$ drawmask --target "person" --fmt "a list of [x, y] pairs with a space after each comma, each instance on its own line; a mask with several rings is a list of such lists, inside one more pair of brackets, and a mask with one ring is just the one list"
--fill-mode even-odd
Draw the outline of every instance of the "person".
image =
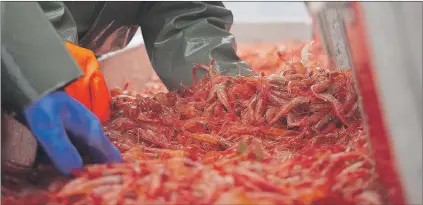
[[[134, 35], [140, 25], [146, 48], [152, 66], [168, 90], [179, 89], [181, 84], [188, 85], [192, 83], [191, 70], [194, 64], [209, 64], [214, 58], [216, 70], [224, 75], [243, 75], [251, 73], [251, 69], [235, 53], [236, 45], [234, 37], [229, 31], [233, 22], [232, 13], [220, 2], [71, 2], [2, 2], [5, 28], [2, 21], [2, 109], [16, 114], [19, 121], [28, 126], [43, 149], [56, 167], [64, 174], [69, 174], [72, 169], [82, 167], [82, 160], [75, 146], [82, 147], [99, 163], [123, 161], [118, 152], [101, 130], [100, 122], [106, 122], [110, 117], [110, 96], [96, 58], [104, 54], [124, 48]], [[64, 41], [57, 43], [58, 39], [47, 32], [53, 28]], [[41, 24], [46, 18], [51, 22], [50, 27]], [[82, 72], [77, 72], [77, 66], [70, 56], [75, 60]], [[206, 72], [199, 72], [198, 76], [204, 76]]]
[[[83, 160], [80, 153], [88, 153], [94, 163], [115, 163], [124, 161], [117, 149], [104, 134], [99, 119], [90, 110], [75, 98], [71, 97], [72, 91], [77, 90], [87, 93], [86, 89], [90, 87], [86, 77], [79, 78], [82, 74], [81, 69], [71, 56], [72, 52], [67, 50], [63, 41], [56, 32], [38, 4], [34, 2], [2, 2], [2, 17], [1, 65], [2, 111], [12, 114], [21, 122], [29, 128], [53, 164], [61, 173], [69, 175], [73, 169], [80, 169], [83, 165]], [[3, 138], [15, 138], [15, 136], [4, 136], [2, 131], [2, 166], [4, 159], [14, 159], [3, 156], [4, 145], [12, 144], [3, 142], [15, 142], [17, 141]], [[95, 70], [89, 66], [84, 69], [86, 75], [95, 75]], [[85, 58], [76, 58], [76, 61], [81, 61]], [[84, 96], [78, 93], [77, 97]], [[27, 150], [19, 150], [23, 153]]]

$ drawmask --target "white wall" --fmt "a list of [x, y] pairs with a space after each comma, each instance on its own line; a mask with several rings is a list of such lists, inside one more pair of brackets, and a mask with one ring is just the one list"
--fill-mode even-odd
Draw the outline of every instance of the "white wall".
[[246, 23], [259, 22], [263, 23], [276, 22], [309, 22], [309, 17], [307, 11], [303, 2], [224, 2], [224, 5], [233, 12], [235, 25], [237, 23]]

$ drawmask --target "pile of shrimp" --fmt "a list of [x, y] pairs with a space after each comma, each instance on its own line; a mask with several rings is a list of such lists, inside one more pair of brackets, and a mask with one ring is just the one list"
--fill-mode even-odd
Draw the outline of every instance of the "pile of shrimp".
[[[193, 68], [193, 86], [183, 86], [182, 94], [177, 92], [158, 93], [145, 96], [132, 91], [117, 89], [110, 91], [113, 98], [112, 120], [104, 125], [104, 132], [119, 149], [126, 162], [122, 164], [88, 165], [82, 170], [74, 170], [73, 179], [52, 182], [47, 190], [12, 192], [2, 197], [2, 203], [11, 204], [302, 204], [386, 204], [384, 189], [379, 183], [374, 164], [358, 110], [357, 98], [350, 71], [334, 72], [324, 69], [319, 61], [309, 59], [310, 42], [301, 51], [299, 59], [289, 62], [279, 53], [279, 57], [286, 63], [279, 74], [267, 75], [263, 73], [240, 77], [222, 76], [213, 68], [214, 61], [209, 66], [197, 65]], [[196, 81], [197, 69], [206, 69], [210, 75]]]
[[[124, 155], [128, 161], [124, 164], [98, 165], [87, 166], [84, 170], [75, 173], [76, 178], [59, 187], [54, 187], [49, 190], [21, 198], [15, 197], [9, 197], [1, 200], [5, 204], [223, 204], [383, 204], [382, 198], [378, 192], [379, 188], [373, 169], [373, 163], [369, 156], [359, 145], [364, 139], [363, 133], [356, 133], [354, 140], [348, 144], [349, 150], [342, 146], [331, 146], [324, 149], [311, 149], [283, 161], [274, 158], [257, 144], [246, 146], [239, 144], [236, 150], [229, 150], [222, 153], [211, 153], [200, 161], [184, 156], [185, 150], [178, 153], [174, 151], [158, 150], [142, 146], [133, 148]], [[148, 153], [164, 153], [168, 156], [154, 157]], [[137, 160], [132, 158], [136, 152]], [[218, 154], [220, 159], [214, 158]]]
[[[301, 59], [301, 52], [304, 46], [310, 43], [306, 41], [286, 41], [279, 43], [265, 43], [243, 44], [239, 44], [237, 51], [237, 55], [244, 61], [253, 69], [257, 72], [263, 72], [267, 75], [273, 74], [277, 74], [291, 62], [298, 61]], [[309, 49], [311, 54], [308, 58], [312, 61], [318, 61], [322, 67], [328, 67], [328, 59], [317, 38]], [[279, 55], [275, 55], [276, 52]]]
[[[237, 48], [237, 53], [238, 57], [249, 65], [254, 71], [259, 73], [263, 72], [267, 75], [278, 74], [291, 62], [298, 61], [301, 57], [301, 52], [304, 46], [308, 44], [308, 41], [285, 41], [278, 43], [257, 43], [239, 44]], [[160, 80], [155, 72], [151, 77], [150, 81], [146, 83], [144, 88], [137, 93], [143, 96], [148, 96], [156, 93], [168, 91], [165, 86]], [[313, 44], [310, 48], [310, 54], [309, 59], [313, 61], [318, 61], [321, 65], [321, 67], [328, 67], [328, 59], [323, 50], [318, 39], [315, 39]], [[276, 52], [279, 55], [275, 55]]]

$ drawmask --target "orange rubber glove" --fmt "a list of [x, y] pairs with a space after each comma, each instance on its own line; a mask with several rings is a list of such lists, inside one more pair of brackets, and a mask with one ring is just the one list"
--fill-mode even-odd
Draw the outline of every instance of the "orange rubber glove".
[[66, 42], [65, 44], [68, 50], [79, 65], [84, 74], [84, 76], [78, 79], [65, 88], [65, 91], [71, 96], [84, 105], [96, 115], [99, 119], [101, 123], [108, 121], [110, 117], [111, 96], [108, 89], [103, 75], [99, 69], [99, 64], [94, 54], [91, 50], [83, 48], [69, 42]]

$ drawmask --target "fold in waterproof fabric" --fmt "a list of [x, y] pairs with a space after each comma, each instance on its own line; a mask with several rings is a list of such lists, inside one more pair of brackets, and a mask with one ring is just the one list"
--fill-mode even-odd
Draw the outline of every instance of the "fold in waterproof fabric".
[[51, 1], [49, 2], [38, 2], [40, 6], [51, 23], [54, 27], [57, 32], [63, 40], [68, 41], [73, 43], [77, 43], [78, 39], [76, 23], [69, 10], [66, 6], [64, 6], [63, 2], [57, 2]]

